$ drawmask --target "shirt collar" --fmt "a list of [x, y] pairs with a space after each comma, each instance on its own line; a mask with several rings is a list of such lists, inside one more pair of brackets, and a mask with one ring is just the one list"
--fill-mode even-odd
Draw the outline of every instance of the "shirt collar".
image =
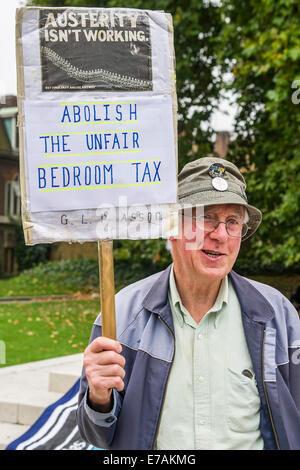
[[[169, 280], [169, 299], [173, 310], [178, 320], [181, 327], [183, 327], [184, 322], [191, 324], [190, 320], [193, 319], [187, 309], [183, 306], [176, 284], [174, 273], [173, 264], [172, 265]], [[222, 281], [220, 287], [215, 303], [207, 313], [216, 312], [214, 326], [217, 327], [223, 303], [228, 304], [228, 275]]]

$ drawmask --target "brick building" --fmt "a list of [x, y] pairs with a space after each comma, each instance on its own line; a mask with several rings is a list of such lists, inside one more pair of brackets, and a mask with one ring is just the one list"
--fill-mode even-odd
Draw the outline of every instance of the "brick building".
[[20, 217], [20, 197], [19, 174], [19, 165], [17, 119], [16, 97], [6, 97], [8, 98], [0, 108], [0, 275], [5, 274], [11, 274], [17, 271], [17, 267], [14, 254], [14, 250], [16, 246], [16, 239], [14, 225], [10, 217]]

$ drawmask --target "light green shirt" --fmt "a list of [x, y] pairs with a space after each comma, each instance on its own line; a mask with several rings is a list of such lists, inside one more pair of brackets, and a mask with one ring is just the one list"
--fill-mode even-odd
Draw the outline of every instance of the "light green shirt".
[[[263, 449], [263, 441], [259, 428], [260, 401], [255, 379], [252, 362], [248, 350], [244, 333], [239, 302], [230, 281], [226, 278], [222, 281], [217, 298], [213, 306], [198, 323], [192, 317], [182, 304], [176, 285], [172, 267], [170, 278], [169, 295], [175, 330], [175, 355], [168, 380], [155, 449], [184, 450], [201, 449], [206, 450], [236, 449], [254, 450]], [[241, 373], [245, 370], [253, 373], [253, 379]]]

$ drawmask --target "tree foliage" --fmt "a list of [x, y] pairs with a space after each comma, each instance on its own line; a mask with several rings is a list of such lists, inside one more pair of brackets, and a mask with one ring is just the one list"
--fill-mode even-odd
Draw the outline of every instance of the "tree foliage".
[[224, 0], [222, 5], [223, 25], [220, 41], [219, 59], [222, 65], [228, 60], [235, 79], [228, 87], [237, 95], [239, 108], [235, 124], [236, 139], [232, 144], [229, 158], [247, 168], [248, 191], [251, 202], [263, 211], [263, 222], [260, 229], [247, 245], [248, 258], [259, 259], [264, 265], [273, 262], [280, 262], [288, 266], [299, 264], [300, 258], [300, 148], [299, 144], [300, 102], [296, 87], [300, 88], [300, 4], [295, 0]]
[[18, 267], [18, 271], [30, 269], [40, 263], [43, 263], [49, 260], [50, 256], [50, 246], [46, 244], [40, 244], [32, 246], [28, 246], [25, 244], [23, 228], [22, 229], [21, 221], [15, 218], [11, 217], [10, 222], [14, 225], [16, 234], [16, 239], [17, 245], [14, 252]]

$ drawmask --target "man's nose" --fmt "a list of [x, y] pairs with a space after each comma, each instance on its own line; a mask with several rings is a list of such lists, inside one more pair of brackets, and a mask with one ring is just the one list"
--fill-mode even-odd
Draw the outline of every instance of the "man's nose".
[[227, 232], [225, 223], [219, 222], [218, 226], [217, 227], [214, 231], [209, 234], [211, 238], [221, 240], [225, 240], [228, 238], [228, 234]]

